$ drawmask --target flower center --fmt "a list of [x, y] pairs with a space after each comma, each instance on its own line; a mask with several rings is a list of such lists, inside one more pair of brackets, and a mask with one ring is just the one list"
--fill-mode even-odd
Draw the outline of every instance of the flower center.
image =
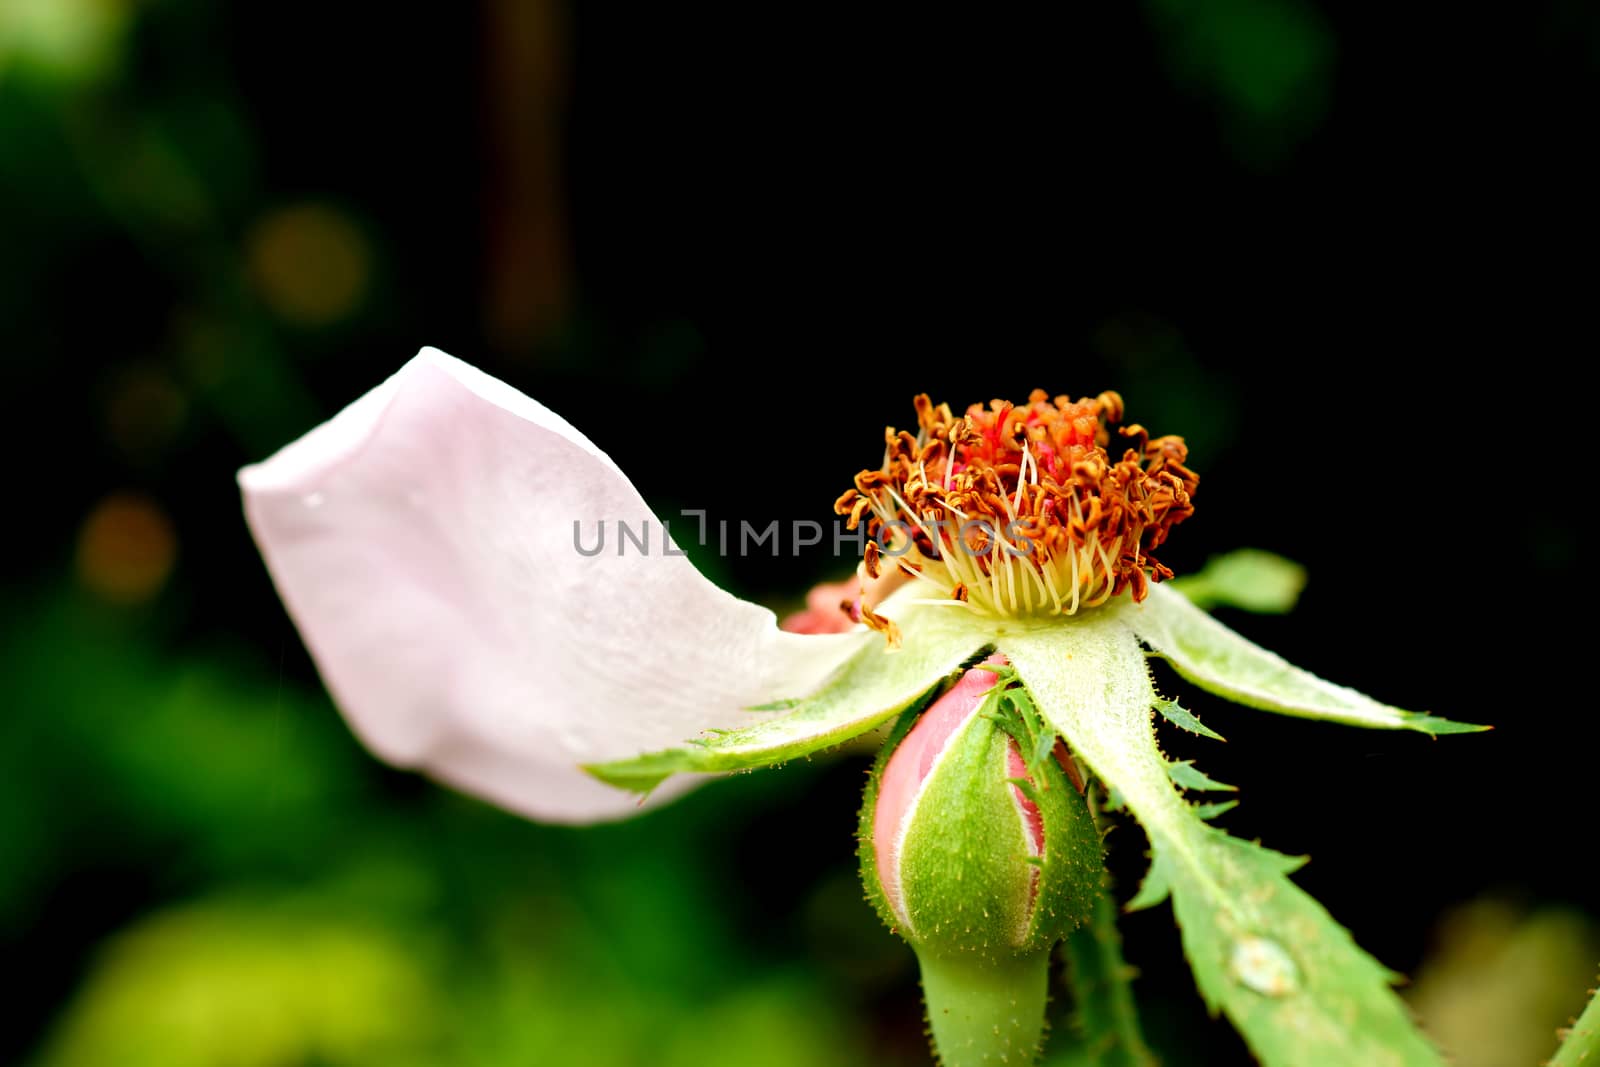
[[1129, 442], [1118, 461], [1110, 458], [1108, 426], [1121, 421], [1123, 402], [1114, 391], [1075, 401], [1035, 390], [1024, 406], [996, 400], [955, 417], [948, 405], [934, 406], [925, 394], [915, 399], [919, 432], [885, 430], [886, 453], [880, 469], [862, 471], [834, 506], [854, 531], [864, 520], [868, 534], [862, 567], [869, 579], [892, 567], [933, 586], [940, 600], [996, 616], [1071, 614], [1129, 590], [1136, 601], [1144, 598], [1149, 582], [1171, 577], [1171, 571], [1148, 554], [1165, 540], [1171, 527], [1191, 515], [1198, 476], [1186, 467], [1187, 449], [1180, 436], [1151, 437], [1141, 425], [1128, 425], [1117, 432]]

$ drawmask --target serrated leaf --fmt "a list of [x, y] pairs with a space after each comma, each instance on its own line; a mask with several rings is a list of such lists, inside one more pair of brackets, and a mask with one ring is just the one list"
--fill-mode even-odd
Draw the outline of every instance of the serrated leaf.
[[1225, 742], [1225, 738], [1205, 725], [1192, 713], [1172, 700], [1158, 700], [1154, 708], [1170, 722], [1182, 729], [1198, 735]]
[[1194, 767], [1192, 761], [1172, 761], [1167, 764], [1168, 775], [1174, 783], [1183, 788], [1198, 791], [1237, 791], [1237, 787], [1216, 781]]
[[1237, 840], [1206, 824], [1174, 788], [1156, 742], [1151, 709], [1156, 700], [1138, 640], [1115, 611], [1053, 627], [1039, 627], [1005, 637], [999, 642], [1044, 716], [1102, 781], [1118, 790], [1151, 839], [1153, 866], [1132, 906], [1146, 907], [1170, 895], [1198, 985], [1210, 1008], [1224, 1011], [1267, 1067], [1338, 1064], [1440, 1067], [1441, 1058], [1412, 1026], [1403, 1005], [1388, 986], [1392, 975], [1360, 950], [1319, 905], [1287, 879], [1297, 861]]
[[1396, 976], [1360, 950], [1323, 907], [1286, 877], [1300, 862], [1209, 828], [1194, 846], [1204, 859], [1205, 879], [1177, 877], [1173, 883], [1174, 914], [1182, 930], [1185, 951], [1209, 1009], [1224, 1011], [1241, 1031], [1257, 1056], [1269, 1064], [1334, 1063], [1380, 1065], [1440, 1064], [1440, 1056], [1414, 1028], [1403, 1005], [1386, 987]]
[[646, 793], [672, 774], [736, 771], [773, 765], [830, 747], [877, 727], [910, 706], [932, 687], [972, 658], [982, 647], [986, 638], [963, 615], [947, 609], [926, 608], [908, 612], [901, 621], [904, 646], [895, 652], [876, 641], [863, 648], [817, 693], [778, 705], [790, 704], [788, 711], [755, 724], [691, 740], [674, 748], [584, 768], [607, 784]]
[[1294, 716], [1325, 720], [1369, 728], [1413, 730], [1433, 735], [1484, 730], [1490, 727], [1457, 723], [1383, 704], [1355, 690], [1323, 680], [1251, 642], [1209, 616], [1177, 592], [1157, 584], [1142, 604], [1125, 603], [1119, 610], [1129, 626], [1184, 677], [1217, 695], [1245, 705]]
[[1199, 572], [1174, 579], [1167, 583], [1204, 610], [1225, 606], [1262, 614], [1283, 614], [1292, 610], [1306, 582], [1306, 571], [1299, 564], [1270, 552], [1245, 548], [1210, 558]]

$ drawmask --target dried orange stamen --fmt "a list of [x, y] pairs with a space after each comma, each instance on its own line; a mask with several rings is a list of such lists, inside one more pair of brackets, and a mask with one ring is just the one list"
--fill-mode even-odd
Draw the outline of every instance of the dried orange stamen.
[[956, 417], [947, 405], [934, 406], [926, 395], [915, 397], [918, 434], [887, 428], [885, 458], [880, 470], [863, 470], [834, 506], [853, 530], [865, 519], [869, 535], [864, 570], [876, 576], [889, 556], [907, 573], [934, 585], [949, 602], [994, 615], [1070, 614], [1130, 590], [1135, 601], [1143, 599], [1149, 582], [1171, 577], [1171, 572], [1148, 554], [1189, 514], [1199, 477], [1185, 466], [1188, 450], [1179, 436], [1152, 438], [1141, 425], [1119, 430], [1131, 444], [1116, 463], [1109, 458], [1107, 425], [1121, 421], [1124, 403], [1114, 391], [1076, 401], [1035, 390], [1023, 407], [997, 400]]

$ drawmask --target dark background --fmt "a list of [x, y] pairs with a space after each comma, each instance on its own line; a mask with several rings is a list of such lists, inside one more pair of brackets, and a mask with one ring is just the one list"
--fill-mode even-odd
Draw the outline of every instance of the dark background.
[[[922, 390], [951, 403], [1118, 388], [1134, 421], [1189, 438], [1200, 508], [1162, 557], [1181, 573], [1241, 544], [1304, 562], [1312, 581], [1293, 616], [1226, 620], [1293, 661], [1394, 703], [1497, 726], [1492, 734], [1439, 740], [1337, 729], [1229, 707], [1165, 678], [1230, 744], [1172, 743], [1244, 793], [1229, 830], [1315, 860], [1298, 878], [1387, 965], [1415, 974], [1481, 934], [1440, 919], [1469, 902], [1496, 901], [1506, 940], [1551, 915], [1576, 932], [1517, 972], [1486, 948], [1440, 992], [1517, 980], [1555, 983], [1527, 1053], [1581, 1003], [1599, 894], [1579, 876], [1595, 779], [1578, 509], [1589, 504], [1588, 366], [1596, 350], [1593, 140], [1600, 30], [1592, 5], [1564, 2], [1469, 10], [1336, 9], [1299, 0], [1155, 0], [1062, 13], [581, 6], [499, 0], [414, 11], [315, 4], [14, 2], [0, 10], [0, 322], [7, 405], [6, 710], [0, 717], [0, 955], [15, 990], [0, 1055], [43, 1064], [920, 1063], [915, 970], [859, 899], [851, 850], [863, 756], [729, 781], [633, 824], [585, 831], [533, 827], [380, 765], [348, 738], [275, 596], [241, 519], [232, 473], [296, 437], [432, 343], [501, 376], [570, 418], [616, 459], [663, 514], [706, 507], [714, 519], [819, 519]], [[1236, 1037], [1203, 1017], [1165, 907], [1125, 923], [1148, 1031], [1174, 1062], [1245, 1062]], [[842, 567], [823, 555], [703, 561], [716, 580], [781, 609]], [[1124, 831], [1112, 859], [1127, 892], [1140, 871], [1142, 840]]]

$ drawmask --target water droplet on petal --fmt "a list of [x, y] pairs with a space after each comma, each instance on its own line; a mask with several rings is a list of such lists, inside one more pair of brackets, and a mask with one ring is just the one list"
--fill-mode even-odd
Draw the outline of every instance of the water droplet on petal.
[[304, 506], [309, 509], [315, 509], [320, 507], [325, 503], [326, 497], [321, 491], [313, 491], [303, 495], [301, 501]]
[[1248, 988], [1265, 996], [1280, 997], [1295, 992], [1298, 986], [1298, 974], [1295, 962], [1281, 945], [1270, 939], [1257, 936], [1246, 936], [1235, 941], [1229, 967], [1236, 979]]

